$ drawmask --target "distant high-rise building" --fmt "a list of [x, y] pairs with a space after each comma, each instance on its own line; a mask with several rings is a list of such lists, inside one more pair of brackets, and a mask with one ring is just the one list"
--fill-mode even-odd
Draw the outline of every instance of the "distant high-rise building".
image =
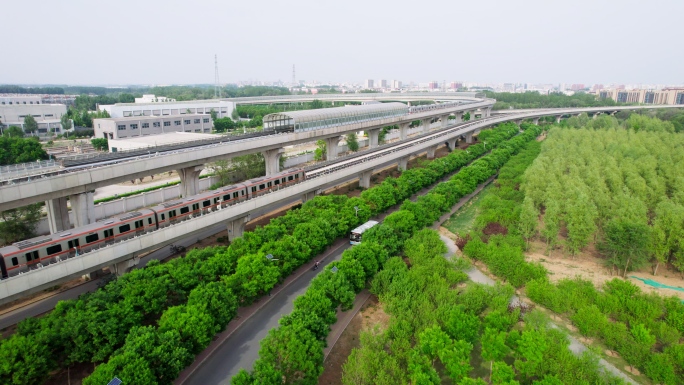
[[437, 90], [439, 87], [439, 83], [435, 81], [433, 81], [428, 83], [428, 88], [431, 90]]
[[602, 99], [608, 98], [618, 102], [627, 103], [650, 104], [684, 105], [684, 88], [665, 88], [661, 90], [636, 89], [630, 90], [616, 88], [611, 90], [600, 90], [598, 93], [598, 97]]
[[392, 88], [395, 89], [401, 89], [402, 87], [402, 82], [398, 80], [393, 80], [392, 83]]
[[464, 87], [462, 82], [451, 82], [449, 86], [450, 89], [457, 90]]
[[571, 89], [573, 91], [577, 91], [586, 89], [584, 84], [572, 84]]
[[383, 79], [381, 79], [377, 81], [376, 87], [379, 88], [388, 88], [388, 84], [387, 80]]
[[374, 88], [374, 81], [371, 79], [367, 79], [365, 82], [365, 88], [370, 89]]

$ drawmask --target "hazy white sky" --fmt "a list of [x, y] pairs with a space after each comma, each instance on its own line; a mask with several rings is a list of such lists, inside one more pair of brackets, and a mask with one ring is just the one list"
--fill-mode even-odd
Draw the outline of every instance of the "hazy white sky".
[[481, 82], [623, 83], [684, 84], [684, 43], [682, 39], [684, 7], [683, 0], [574, 0], [477, 0], [406, 1], [402, 0], [288, 0], [274, 1], [198, 0], [188, 1], [166, 0], [43, 0], [21, 1], [2, 0], [2, 49], [0, 57], [0, 83], [23, 84], [177, 84], [214, 83], [214, 54], [218, 55], [221, 83], [250, 79], [291, 81], [293, 63], [297, 69], [297, 79], [328, 81], [361, 81], [367, 78], [423, 82], [433, 80], [457, 80]]

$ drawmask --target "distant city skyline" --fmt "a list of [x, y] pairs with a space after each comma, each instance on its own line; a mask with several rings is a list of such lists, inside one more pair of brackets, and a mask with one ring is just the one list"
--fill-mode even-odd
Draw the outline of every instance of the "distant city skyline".
[[155, 0], [142, 1], [122, 0], [109, 7], [84, 0], [61, 2], [39, 0], [32, 2], [11, 2], [4, 4], [4, 59], [0, 59], [0, 84], [128, 85], [133, 84], [213, 84], [215, 53], [218, 57], [219, 75], [224, 84], [248, 79], [268, 79], [291, 83], [293, 64], [298, 79], [318, 79], [322, 82], [362, 82], [366, 79], [395, 79], [403, 82], [460, 81], [483, 83], [524, 82], [528, 83], [683, 84], [684, 52], [676, 45], [684, 2], [677, 0], [658, 0], [651, 2], [607, 0], [603, 1], [581, 0], [560, 3], [539, 0], [462, 2], [436, 1], [428, 4], [400, 1], [372, 2], [353, 0], [331, 4], [308, 0], [288, 2], [268, 1], [256, 8], [254, 3], [201, 0], [190, 3]]

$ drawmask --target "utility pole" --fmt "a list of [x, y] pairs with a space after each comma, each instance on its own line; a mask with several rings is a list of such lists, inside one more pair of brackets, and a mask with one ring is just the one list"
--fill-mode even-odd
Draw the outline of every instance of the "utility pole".
[[219, 78], [219, 72], [218, 67], [217, 56], [215, 53], [215, 90], [214, 97], [217, 98], [221, 98], [221, 92]]

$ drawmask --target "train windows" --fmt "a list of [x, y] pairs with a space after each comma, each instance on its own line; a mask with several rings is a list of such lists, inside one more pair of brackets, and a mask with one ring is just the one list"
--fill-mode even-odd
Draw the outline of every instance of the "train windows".
[[126, 232], [130, 231], [130, 224], [125, 224], [127, 225], [120, 226], [119, 229], [120, 234], [122, 234]]
[[49, 247], [47, 247], [46, 251], [47, 255], [51, 255], [56, 254], [62, 251], [62, 247], [61, 244], [57, 244]]
[[272, 182], [269, 181], [267, 184], [267, 187], [272, 187]]
[[265, 184], [261, 184], [260, 186], [259, 184], [259, 190], [261, 190], [265, 189]]
[[196, 203], [192, 205], [192, 210], [195, 211], [199, 210], [199, 203]]
[[280, 180], [278, 179], [277, 179], [273, 182], [275, 186], [276, 185], [279, 185], [280, 184]]
[[251, 189], [252, 192], [256, 192], [257, 190], [256, 186], [253, 186]]
[[[190, 210], [187, 206], [186, 207], [182, 207], [180, 210], [180, 214], [182, 214], [180, 215], [188, 213]], [[194, 209], [194, 204], [193, 207]]]
[[96, 232], [95, 234], [87, 235], [85, 239], [86, 239], [86, 243], [91, 243], [97, 241], [99, 238], [98, 234]]
[[161, 219], [162, 221], [165, 220], [165, 214], [161, 214]]
[[293, 180], [293, 176], [291, 175], [289, 176], [288, 177], [288, 181], [292, 181]]
[[14, 257], [11, 259], [13, 266], [17, 266], [18, 264], [18, 258], [16, 257]]
[[33, 260], [39, 260], [39, 256], [38, 251], [34, 251], [25, 254], [27, 262]]
[[148, 218], [148, 225], [151, 225], [152, 223], [152, 218]]
[[[239, 197], [239, 193], [238, 192], [234, 192], [233, 194], [233, 198], [237, 198]], [[243, 193], [244, 195], [244, 192]]]
[[297, 179], [299, 179], [299, 174], [295, 174], [294, 178]]
[[68, 248], [71, 249], [77, 247], [79, 247], [79, 240], [77, 239], [73, 240], [72, 242], [72, 240], [68, 241]]
[[105, 238], [112, 237], [113, 237], [114, 233], [113, 235], [113, 229], [107, 229], [105, 230], [104, 231], [104, 236]]
[[211, 205], [211, 204], [210, 200], [207, 200], [203, 202], [203, 207], [207, 207]]
[[139, 221], [135, 221], [135, 228], [137, 229], [144, 226], [143, 225], [143, 224], [141, 220], [137, 220]]
[[172, 219], [176, 216], [176, 210], [171, 210], [169, 213], [169, 218]]
[[218, 198], [214, 198], [214, 205], [218, 204], [219, 203], [219, 199], [221, 198], [216, 197]]
[[227, 201], [231, 199], [230, 196], [230, 194], [225, 195], [223, 197], [223, 201]]

